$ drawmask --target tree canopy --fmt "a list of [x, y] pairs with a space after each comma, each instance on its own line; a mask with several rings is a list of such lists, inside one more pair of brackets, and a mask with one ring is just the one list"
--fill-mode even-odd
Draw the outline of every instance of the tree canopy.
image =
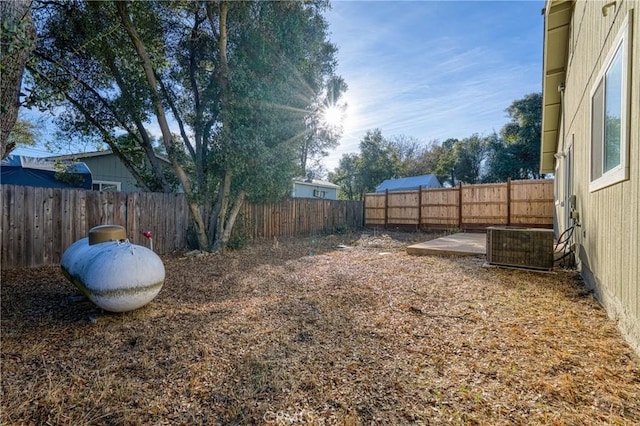
[[28, 97], [35, 106], [47, 102], [65, 106], [58, 123], [68, 135], [105, 142], [136, 177], [152, 190], [171, 191], [172, 187], [155, 155], [151, 128], [159, 128], [163, 150], [167, 153], [177, 180], [188, 197], [199, 248], [216, 250], [226, 245], [241, 205], [246, 199], [261, 200], [282, 196], [288, 192], [292, 177], [305, 169], [307, 158], [323, 153], [336, 142], [338, 133], [320, 129], [321, 107], [338, 99], [347, 86], [335, 72], [335, 47], [327, 41], [327, 25], [322, 13], [329, 4], [325, 1], [248, 2], [210, 1], [173, 2], [157, 1], [135, 2], [44, 1], [33, 9], [39, 38], [33, 59], [28, 64], [29, 76]]
[[511, 120], [501, 128], [500, 139], [491, 140], [491, 147], [488, 159], [486, 181], [503, 181], [508, 178], [515, 179], [521, 179], [540, 178], [539, 167], [539, 158], [542, 122], [542, 93], [531, 93], [521, 99], [515, 100], [506, 110]]
[[329, 180], [338, 185], [341, 199], [362, 200], [365, 193], [374, 191], [376, 187], [384, 180], [398, 175], [400, 171], [399, 153], [396, 147], [389, 141], [385, 139], [378, 128], [367, 132], [360, 144], [360, 154], [345, 154], [340, 161], [339, 167], [333, 172], [329, 174]]

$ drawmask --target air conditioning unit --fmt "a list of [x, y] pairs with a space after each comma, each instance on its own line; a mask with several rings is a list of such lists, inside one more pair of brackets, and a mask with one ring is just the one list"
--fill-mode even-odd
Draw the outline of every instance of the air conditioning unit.
[[486, 247], [487, 263], [494, 265], [543, 270], [552, 270], [554, 263], [554, 231], [549, 229], [510, 227], [487, 227]]

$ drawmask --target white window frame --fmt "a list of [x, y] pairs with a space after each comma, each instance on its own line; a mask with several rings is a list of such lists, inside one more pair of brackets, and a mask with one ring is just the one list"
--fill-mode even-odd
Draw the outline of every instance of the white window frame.
[[99, 185], [99, 189], [96, 190], [98, 191], [103, 191], [102, 187], [104, 186], [102, 185], [113, 185], [117, 188], [115, 192], [121, 192], [121, 182], [111, 181], [93, 180], [92, 185], [92, 189], [95, 190], [97, 189], [93, 189], [93, 185]]
[[[632, 9], [625, 18], [606, 57], [603, 65], [591, 89], [590, 98], [589, 132], [590, 136], [589, 155], [589, 191], [593, 192], [620, 182], [629, 179], [629, 128], [630, 106], [630, 74], [629, 70], [630, 66], [631, 49]], [[604, 162], [604, 139], [605, 125], [601, 126], [602, 135], [593, 135], [594, 96], [598, 88], [602, 83], [603, 99], [601, 108], [604, 114], [606, 99], [606, 75], [619, 51], [621, 55], [621, 112], [620, 135], [620, 163], [612, 169], [602, 173], [598, 176], [594, 176], [593, 157], [594, 148], [601, 149], [599, 161]], [[600, 168], [604, 170], [604, 163]], [[600, 146], [595, 146], [596, 142]]]

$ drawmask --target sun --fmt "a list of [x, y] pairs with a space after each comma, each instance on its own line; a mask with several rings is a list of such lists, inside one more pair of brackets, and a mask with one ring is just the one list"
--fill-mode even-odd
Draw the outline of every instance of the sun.
[[322, 120], [325, 127], [332, 129], [338, 128], [342, 127], [344, 120], [345, 113], [344, 109], [337, 105], [331, 105], [323, 109]]

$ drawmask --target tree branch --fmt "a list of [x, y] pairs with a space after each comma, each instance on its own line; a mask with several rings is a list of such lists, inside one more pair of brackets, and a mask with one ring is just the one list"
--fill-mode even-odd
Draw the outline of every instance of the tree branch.
[[162, 79], [158, 79], [160, 86], [162, 92], [171, 110], [173, 115], [177, 122], [180, 130], [181, 137], [183, 138], [185, 146], [186, 146], [193, 160], [195, 161], [196, 155], [193, 147], [191, 144], [187, 134], [185, 128], [180, 112], [177, 108], [173, 100], [173, 94], [169, 90], [164, 83]]
[[[95, 126], [103, 137], [105, 141], [109, 146], [114, 154], [122, 161], [125, 166], [131, 173], [137, 181], [143, 184], [148, 189], [150, 189], [142, 176], [133, 163], [119, 149], [115, 140], [109, 131], [96, 119], [94, 114], [90, 113], [79, 101], [71, 96], [68, 91], [64, 93], [65, 98], [80, 111], [88, 122]], [[55, 87], [55, 83], [47, 76], [41, 73], [30, 65], [26, 65], [28, 70], [35, 75], [37, 75], [49, 84]]]
[[[145, 128], [141, 121], [132, 116], [132, 120], [136, 126], [138, 133], [133, 130], [123, 118], [119, 116], [110, 101], [106, 99], [90, 85], [70, 70], [63, 64], [52, 58], [37, 49], [35, 55], [39, 58], [54, 65], [57, 69], [64, 70], [66, 74], [94, 97], [108, 110], [115, 121], [131, 136], [137, 140], [144, 151], [156, 179], [164, 192], [170, 192], [170, 187], [163, 174], [158, 160], [153, 151], [152, 146]], [[111, 56], [111, 51], [107, 46], [103, 46], [105, 49], [107, 64], [113, 73], [117, 83], [122, 93], [127, 93], [126, 85]], [[46, 79], [50, 84], [59, 89], [59, 85], [50, 79]], [[66, 97], [68, 90], [62, 90]], [[107, 45], [104, 41], [103, 45]]]
[[196, 233], [198, 238], [198, 242], [201, 249], [206, 249], [208, 245], [206, 230], [198, 204], [194, 200], [194, 192], [190, 181], [186, 173], [176, 157], [174, 144], [160, 96], [158, 92], [158, 84], [151, 61], [144, 45], [131, 19], [126, 2], [117, 2], [116, 6], [121, 18], [123, 25], [127, 31], [139, 57], [150, 89], [151, 97], [156, 113], [157, 118], [163, 137], [163, 141], [176, 174], [185, 192], [190, 199], [189, 205], [196, 228]]

